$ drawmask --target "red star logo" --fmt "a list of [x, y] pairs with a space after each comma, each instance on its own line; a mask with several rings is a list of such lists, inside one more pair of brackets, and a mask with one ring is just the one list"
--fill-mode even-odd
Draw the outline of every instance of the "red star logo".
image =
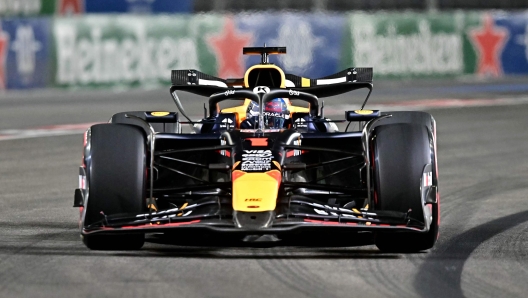
[[79, 14], [83, 12], [84, 10], [84, 0], [57, 0], [58, 4], [57, 6], [57, 10], [60, 15]]
[[218, 76], [223, 78], [236, 77], [241, 77], [244, 73], [244, 62], [242, 56], [242, 48], [250, 44], [252, 38], [251, 34], [240, 34], [236, 32], [234, 21], [230, 17], [226, 21], [223, 29], [219, 36], [212, 36], [208, 38], [208, 43], [213, 49], [217, 58], [218, 64]]
[[5, 32], [3, 31], [1, 27], [0, 28], [0, 90], [6, 89], [7, 82], [6, 79], [6, 63], [8, 50], [9, 40], [9, 35]]
[[478, 54], [478, 59], [477, 74], [481, 75], [488, 74], [488, 73], [494, 76], [498, 76], [502, 74], [502, 66], [500, 61], [500, 57], [506, 40], [508, 36], [508, 31], [499, 27], [495, 27], [491, 15], [485, 14], [483, 22], [483, 28], [473, 29], [470, 32], [470, 36], [474, 46], [476, 47]]

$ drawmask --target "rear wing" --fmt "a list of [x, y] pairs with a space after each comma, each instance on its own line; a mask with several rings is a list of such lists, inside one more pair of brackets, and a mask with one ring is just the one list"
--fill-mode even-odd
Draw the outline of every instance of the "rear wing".
[[211, 75], [209, 75], [193, 69], [187, 70], [172, 70], [171, 75], [171, 81], [173, 86], [189, 85], [212, 86], [227, 88], [228, 87], [227, 80], [222, 79]]
[[[306, 78], [292, 74], [285, 74], [286, 79], [289, 81], [286, 87], [310, 87], [326, 85], [331, 85], [346, 82], [353, 82], [372, 83], [373, 79], [373, 68], [349, 68], [332, 75], [316, 79]], [[194, 69], [187, 70], [172, 70], [171, 77], [172, 86], [185, 85], [191, 85], [214, 86], [227, 88], [228, 86], [232, 86], [235, 82], [239, 82], [243, 83], [243, 78], [237, 79], [224, 79], [203, 73]]]
[[286, 87], [310, 87], [326, 85], [330, 85], [347, 82], [353, 82], [372, 83], [373, 77], [373, 68], [349, 68], [334, 74], [317, 79], [312, 79], [306, 78], [291, 74], [286, 74], [286, 79], [291, 82], [287, 82], [294, 85]]
[[[286, 88], [292, 90], [304, 92], [312, 94], [320, 98], [333, 96], [356, 90], [365, 88], [369, 91], [361, 107], [362, 110], [367, 102], [372, 92], [373, 86], [372, 82], [373, 78], [373, 68], [349, 68], [332, 75], [316, 79], [310, 79], [291, 74], [286, 74]], [[214, 93], [227, 91], [231, 88], [240, 88], [244, 86], [236, 84], [243, 81], [243, 79], [223, 79], [192, 69], [187, 70], [172, 70], [171, 81], [172, 81], [171, 94], [177, 90], [190, 92], [198, 95], [210, 97]]]
[[369, 90], [369, 91], [361, 107], [362, 110], [367, 102], [372, 92], [373, 86], [373, 68], [349, 68], [332, 75], [316, 79], [310, 79], [291, 74], [285, 74], [287, 82], [286, 87], [290, 87], [295, 90], [301, 91], [313, 94], [320, 98], [333, 96], [356, 90], [365, 88]]

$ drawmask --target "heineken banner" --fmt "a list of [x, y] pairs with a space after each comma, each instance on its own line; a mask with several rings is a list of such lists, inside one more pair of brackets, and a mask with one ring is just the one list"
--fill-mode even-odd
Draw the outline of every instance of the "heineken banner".
[[497, 77], [505, 75], [528, 74], [528, 13], [457, 12], [428, 14], [414, 13], [392, 13], [308, 14], [286, 13], [279, 14], [259, 13], [227, 15], [213, 14], [130, 15], [122, 14], [113, 15], [95, 14], [70, 17], [22, 18], [3, 18], [0, 22], [0, 88], [67, 87], [161, 86], [170, 84], [170, 70], [192, 68], [225, 78], [241, 78], [248, 66], [258, 62], [258, 57], [242, 57], [242, 48], [249, 46], [287, 46], [288, 54], [271, 57], [271, 62], [279, 65], [287, 72], [315, 78], [329, 75], [350, 66], [373, 67], [375, 78], [431, 78], [461, 76]]
[[44, 4], [45, 0], [0, 0], [0, 16], [29, 16], [41, 14], [45, 14], [45, 9], [43, 9]]
[[495, 76], [514, 74], [528, 74], [528, 14], [513, 14], [478, 12], [457, 12], [428, 14], [408, 13], [349, 14], [349, 42], [344, 41], [343, 64], [374, 66], [376, 77], [431, 77], [464, 75]]
[[[463, 41], [464, 37], [464, 16], [453, 14], [435, 14], [431, 15], [412, 13], [384, 14], [351, 14], [349, 25], [350, 44], [344, 52], [343, 58], [352, 65], [370, 66], [374, 67], [376, 76], [392, 76], [396, 77], [409, 76], [421, 76], [455, 75], [464, 73]], [[347, 53], [349, 59], [345, 58]]]
[[[60, 15], [80, 14], [85, 12], [85, 4], [93, 0], [0, 0], [0, 16], [30, 16], [45, 15], [50, 16], [55, 14]], [[111, 3], [115, 0], [108, 0], [107, 3]]]
[[170, 81], [170, 69], [196, 68], [209, 73], [216, 73], [216, 59], [210, 51], [207, 42], [207, 37], [212, 36], [221, 28], [225, 18], [220, 16], [210, 16], [192, 17], [184, 15], [164, 16], [155, 17], [118, 15], [109, 17], [105, 15], [93, 15], [80, 18], [56, 18], [53, 29], [55, 49], [56, 84], [62, 86], [130, 85], [147, 84]]

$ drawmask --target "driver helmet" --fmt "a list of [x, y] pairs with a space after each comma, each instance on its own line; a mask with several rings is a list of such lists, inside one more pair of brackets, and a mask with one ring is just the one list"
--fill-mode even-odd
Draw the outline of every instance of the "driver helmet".
[[285, 120], [289, 119], [290, 113], [287, 106], [286, 101], [282, 98], [276, 98], [266, 103], [263, 114], [264, 124], [265, 128], [272, 129], [283, 129]]

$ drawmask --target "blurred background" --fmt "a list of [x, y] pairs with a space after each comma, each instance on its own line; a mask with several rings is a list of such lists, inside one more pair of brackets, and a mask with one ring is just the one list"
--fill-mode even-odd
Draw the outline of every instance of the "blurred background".
[[[0, 90], [0, 148], [0, 297], [328, 297], [526, 297], [528, 292], [528, 203], [528, 129], [528, 0], [82, 0], [0, 0]], [[309, 237], [305, 244], [279, 244], [274, 247], [246, 247], [220, 238], [202, 244], [187, 237], [174, 237], [174, 243], [150, 236], [144, 249], [136, 252], [111, 251], [88, 252], [79, 239], [79, 210], [71, 207], [82, 155], [83, 134], [92, 124], [106, 122], [113, 113], [128, 111], [176, 111], [169, 93], [170, 69], [193, 69], [223, 77], [241, 77], [255, 57], [243, 57], [243, 46], [286, 46], [289, 54], [272, 57], [286, 72], [313, 78], [330, 75], [348, 67], [374, 67], [374, 92], [366, 108], [385, 111], [420, 110], [431, 112], [437, 121], [442, 225], [436, 248], [426, 254], [382, 254], [374, 246], [354, 247], [355, 237], [337, 235], [330, 243]], [[325, 115], [333, 120], [343, 119], [343, 111], [358, 109], [367, 93], [363, 90], [326, 100]], [[187, 113], [193, 120], [202, 118], [204, 97], [181, 96]]]
[[286, 46], [289, 54], [272, 58], [272, 62], [278, 64], [288, 72], [314, 78], [329, 75], [350, 66], [374, 67], [376, 79], [453, 78], [489, 78], [528, 74], [528, 1], [524, 0], [272, 0], [247, 1], [240, 0], [0, 0], [0, 89], [21, 89], [54, 87], [67, 88], [148, 87], [169, 85], [171, 69], [193, 68], [222, 77], [241, 77], [248, 66], [257, 62], [257, 57], [242, 57], [242, 48], [246, 46]]

